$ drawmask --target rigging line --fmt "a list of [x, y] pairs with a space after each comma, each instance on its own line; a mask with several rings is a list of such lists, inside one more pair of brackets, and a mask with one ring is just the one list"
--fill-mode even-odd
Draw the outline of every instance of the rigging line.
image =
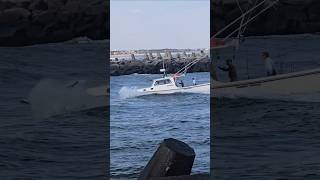
[[242, 33], [242, 29], [245, 16], [244, 16], [241, 21], [240, 24], [240, 28], [238, 32], [238, 33], [237, 37], [239, 42], [240, 38], [240, 37]]
[[241, 16], [237, 18], [229, 24], [219, 31], [212, 37], [210, 38], [213, 39], [214, 39], [223, 32], [237, 22], [244, 16], [245, 16], [260, 6], [265, 2], [268, 0], [264, 0], [257, 5], [246, 12]]
[[195, 61], [193, 62], [192, 62], [187, 65], [183, 68], [185, 72], [186, 71], [189, 69], [187, 68], [189, 68], [198, 62], [199, 61]]
[[174, 74], [178, 74], [183, 72], [183, 74], [185, 74], [187, 70], [202, 59], [204, 58], [199, 58], [189, 63], [185, 66], [182, 68], [177, 72]]
[[[263, 13], [270, 8], [280, 0], [277, 0], [275, 1], [274, 2], [270, 4], [254, 16], [245, 23], [243, 24], [246, 25], [248, 24], [261, 14]], [[226, 37], [222, 40], [224, 41], [229, 38], [236, 32], [242, 27], [240, 27], [236, 29]]]
[[239, 0], [235, 0], [237, 1], [237, 4], [242, 14], [243, 14], [243, 11], [240, 5]]
[[239, 0], [236, 0], [239, 10], [240, 9], [242, 16], [241, 22], [240, 23], [240, 27], [241, 27], [238, 32], [237, 39], [238, 37], [238, 41], [240, 41], [240, 37], [242, 33], [242, 27], [244, 20], [246, 16], [243, 16], [243, 14], [244, 14], [239, 2]]
[[177, 72], [178, 73], [182, 72], [182, 71], [187, 69], [188, 68], [192, 66], [202, 59], [203, 58], [198, 58], [200, 59], [197, 59], [189, 63]]
[[[252, 12], [250, 13], [249, 13], [247, 18], [246, 19], [247, 22], [251, 17], [253, 12]], [[258, 1], [259, 0], [255, 0], [255, 2], [253, 6], [253, 7], [256, 6], [256, 5]], [[242, 31], [242, 33], [244, 33], [247, 27], [246, 25]], [[250, 6], [248, 6], [246, 11], [248, 11]]]

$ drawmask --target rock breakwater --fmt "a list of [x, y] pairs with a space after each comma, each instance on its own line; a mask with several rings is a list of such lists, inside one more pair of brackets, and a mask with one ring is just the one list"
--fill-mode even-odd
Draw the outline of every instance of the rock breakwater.
[[[164, 61], [159, 59], [147, 60], [127, 60], [112, 62], [110, 62], [110, 75], [115, 76], [123, 75], [127, 75], [136, 73], [141, 74], [161, 74], [160, 69], [164, 68], [163, 67], [163, 62], [164, 62], [167, 73], [175, 73], [185, 66], [186, 65], [194, 60], [193, 58], [189, 58], [187, 59], [172, 59], [164, 60]], [[210, 61], [208, 57], [203, 57], [202, 59], [189, 69], [188, 68], [188, 72], [209, 72]]]
[[109, 1], [103, 0], [0, 0], [0, 46], [19, 46], [36, 44], [41, 43], [57, 42], [66, 41], [78, 37], [87, 37], [94, 40], [101, 39], [107, 39], [109, 35]]

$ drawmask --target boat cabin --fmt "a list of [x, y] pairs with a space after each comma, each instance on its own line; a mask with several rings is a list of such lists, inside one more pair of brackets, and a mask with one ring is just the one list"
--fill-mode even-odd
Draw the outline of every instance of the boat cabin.
[[153, 84], [152, 85], [153, 87], [160, 86], [176, 86], [175, 83], [174, 79], [171, 77], [166, 77], [162, 78], [153, 80]]
[[[175, 83], [175, 81], [173, 77], [168, 76], [168, 77], [161, 78], [157, 79], [154, 79], [152, 85], [149, 89], [149, 90], [153, 91], [164, 90], [176, 89], [177, 87]], [[146, 91], [147, 89], [143, 90]]]

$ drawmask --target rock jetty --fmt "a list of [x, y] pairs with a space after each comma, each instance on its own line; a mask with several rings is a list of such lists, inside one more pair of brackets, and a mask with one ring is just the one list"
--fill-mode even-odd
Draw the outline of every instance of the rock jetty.
[[99, 39], [107, 39], [109, 35], [109, 1], [103, 0], [0, 0], [0, 46], [21, 46], [41, 43], [58, 42], [69, 40], [79, 37], [87, 37], [94, 40]]
[[[274, 7], [265, 12], [251, 23], [249, 25], [249, 29], [248, 27], [244, 35], [275, 35], [309, 33], [313, 33], [320, 32], [320, 0], [281, 0]], [[241, 13], [237, 1], [240, 3], [240, 6], [244, 11], [249, 5], [251, 8], [256, 1], [257, 0], [211, 0], [211, 31], [212, 35], [224, 27], [235, 19], [241, 15]], [[257, 1], [261, 3], [261, 0]]]
[[[140, 60], [131, 60], [111, 61], [110, 64], [110, 75], [112, 76], [127, 75], [136, 73], [141, 74], [161, 74], [160, 69], [164, 68], [163, 67], [163, 62], [164, 62], [167, 73], [175, 73], [185, 66], [187, 64], [191, 62], [195, 59], [195, 57], [193, 58], [185, 58], [181, 59], [177, 58], [167, 59], [166, 60], [158, 59], [146, 60], [148, 59]], [[207, 55], [206, 57], [202, 57], [200, 61], [198, 62], [187, 71], [189, 72], [209, 72], [210, 61]]]

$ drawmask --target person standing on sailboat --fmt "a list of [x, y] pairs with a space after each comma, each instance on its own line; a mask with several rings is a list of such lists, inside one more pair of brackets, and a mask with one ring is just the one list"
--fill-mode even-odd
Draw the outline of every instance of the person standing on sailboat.
[[270, 57], [269, 53], [267, 52], [262, 52], [262, 58], [265, 62], [265, 64], [266, 72], [267, 76], [272, 76], [277, 74], [275, 69], [273, 60]]
[[231, 59], [227, 59], [226, 62], [227, 67], [221, 67], [219, 66], [218, 68], [223, 71], [228, 71], [228, 75], [229, 75], [230, 82], [237, 81], [237, 72], [235, 67], [232, 63], [232, 60]]

